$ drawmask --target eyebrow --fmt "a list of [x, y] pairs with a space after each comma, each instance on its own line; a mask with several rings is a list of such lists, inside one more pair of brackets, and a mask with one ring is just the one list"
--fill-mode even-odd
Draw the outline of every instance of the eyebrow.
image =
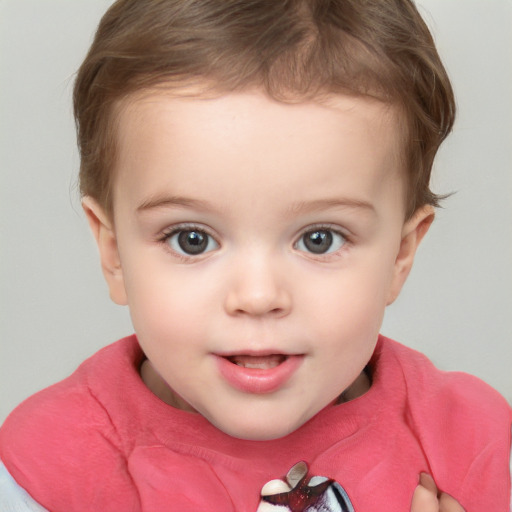
[[290, 214], [307, 213], [313, 213], [319, 211], [331, 209], [346, 209], [344, 208], [367, 211], [371, 213], [377, 213], [372, 203], [366, 201], [348, 198], [326, 198], [328, 199], [323, 199], [308, 201], [304, 201], [298, 202], [290, 206], [289, 210]]
[[137, 212], [142, 212], [155, 209], [163, 208], [182, 207], [206, 210], [210, 211], [214, 209], [212, 205], [206, 201], [197, 199], [180, 196], [156, 196], [148, 199], [142, 202], [137, 208]]
[[[369, 202], [355, 199], [345, 198], [328, 198], [309, 201], [301, 201], [293, 204], [287, 208], [288, 215], [294, 215], [306, 213], [312, 213], [325, 210], [334, 209], [346, 209], [365, 210], [371, 213], [376, 213], [374, 206]], [[143, 212], [161, 208], [171, 208], [178, 207], [191, 208], [206, 211], [213, 211], [215, 208], [208, 201], [181, 196], [156, 196], [143, 201], [137, 208], [137, 212]]]

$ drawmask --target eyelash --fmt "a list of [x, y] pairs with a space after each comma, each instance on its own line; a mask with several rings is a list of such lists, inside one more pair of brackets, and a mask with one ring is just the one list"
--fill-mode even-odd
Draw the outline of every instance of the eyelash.
[[[325, 260], [341, 256], [340, 253], [348, 248], [352, 242], [351, 236], [344, 231], [340, 230], [337, 226], [326, 224], [310, 225], [301, 231], [294, 244], [293, 247], [301, 252], [306, 254], [310, 257]], [[308, 252], [297, 249], [297, 246], [301, 241], [305, 235], [309, 233], [319, 232], [321, 231], [330, 232], [342, 238], [343, 239], [343, 243], [340, 248], [330, 252], [320, 253]]]
[[185, 223], [174, 226], [163, 231], [159, 237], [158, 235], [157, 242], [158, 242], [165, 246], [165, 249], [172, 252], [173, 256], [183, 261], [190, 261], [210, 252], [210, 251], [203, 252], [196, 255], [190, 254], [184, 254], [177, 251], [170, 246], [170, 241], [172, 237], [182, 232], [197, 232], [206, 234], [219, 248], [220, 244], [216, 238], [206, 226], [188, 223]]

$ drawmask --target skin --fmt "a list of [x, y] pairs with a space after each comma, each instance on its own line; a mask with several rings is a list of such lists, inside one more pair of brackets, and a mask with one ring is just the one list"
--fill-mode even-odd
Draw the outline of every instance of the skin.
[[414, 493], [411, 506], [411, 512], [465, 512], [463, 507], [451, 496], [438, 490], [432, 477], [424, 473], [421, 473], [419, 484]]
[[[275, 439], [289, 434], [342, 395], [352, 400], [365, 392], [370, 384], [363, 370], [374, 349], [386, 306], [395, 300], [411, 268], [418, 245], [433, 220], [433, 209], [423, 206], [409, 219], [405, 219], [404, 170], [400, 168], [397, 117], [392, 109], [378, 101], [338, 95], [316, 102], [287, 104], [275, 102], [256, 90], [210, 98], [159, 91], [147, 91], [124, 101], [119, 112], [118, 155], [113, 188], [113, 219], [91, 198], [84, 198], [84, 207], [99, 248], [103, 270], [113, 301], [129, 306], [135, 330], [147, 358], [141, 370], [142, 379], [157, 396], [174, 407], [203, 416], [229, 435], [252, 440]], [[271, 366], [286, 358], [297, 362], [294, 372], [274, 389], [263, 392], [239, 390], [220, 373], [218, 361], [227, 358]], [[180, 233], [186, 240], [192, 231], [209, 240], [204, 252], [187, 255], [190, 245], [180, 245]], [[316, 232], [333, 238], [325, 253], [311, 252], [310, 236]]]

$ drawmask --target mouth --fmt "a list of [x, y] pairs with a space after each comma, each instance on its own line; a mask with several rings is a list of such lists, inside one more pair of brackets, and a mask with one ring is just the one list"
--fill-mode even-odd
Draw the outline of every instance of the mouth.
[[267, 370], [275, 368], [285, 362], [289, 356], [282, 354], [256, 355], [257, 356], [241, 354], [240, 355], [226, 356], [225, 358], [231, 363], [244, 368], [251, 369]]
[[301, 354], [288, 354], [269, 352], [252, 354], [245, 353], [216, 355], [216, 359], [219, 371], [224, 380], [231, 386], [246, 393], [259, 394], [271, 393], [283, 388], [301, 366], [305, 356]]

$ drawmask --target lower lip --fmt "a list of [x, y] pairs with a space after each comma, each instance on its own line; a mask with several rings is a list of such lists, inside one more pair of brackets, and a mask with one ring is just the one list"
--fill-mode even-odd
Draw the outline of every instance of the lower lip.
[[243, 392], [255, 394], [268, 394], [276, 391], [284, 385], [289, 380], [299, 367], [303, 360], [303, 356], [288, 356], [286, 360], [274, 368], [264, 369], [247, 368], [239, 366], [220, 356], [216, 356], [218, 367], [221, 374], [228, 383], [233, 387]]

